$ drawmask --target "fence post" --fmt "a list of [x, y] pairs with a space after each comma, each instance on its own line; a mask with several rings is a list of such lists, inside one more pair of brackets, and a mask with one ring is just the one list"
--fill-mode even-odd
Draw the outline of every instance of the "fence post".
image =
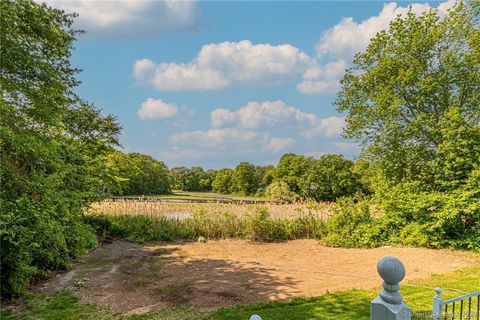
[[442, 289], [440, 288], [436, 288], [435, 291], [436, 291], [436, 295], [434, 296], [433, 303], [433, 316], [434, 320], [440, 320], [442, 315], [442, 299], [441, 295]]
[[403, 298], [399, 291], [399, 282], [402, 281], [405, 276], [405, 268], [402, 262], [398, 259], [392, 256], [386, 256], [381, 258], [377, 264], [377, 271], [383, 280], [382, 284], [383, 288], [380, 292], [378, 297], [371, 302], [370, 311], [370, 320], [411, 320], [411, 311], [409, 307], [403, 303]]

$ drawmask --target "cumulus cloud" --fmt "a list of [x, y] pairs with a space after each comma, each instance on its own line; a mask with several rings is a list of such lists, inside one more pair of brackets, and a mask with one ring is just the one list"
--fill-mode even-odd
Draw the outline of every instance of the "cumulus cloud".
[[265, 127], [284, 126], [295, 124], [300, 125], [313, 125], [317, 119], [315, 114], [305, 113], [298, 108], [286, 105], [283, 101], [279, 101], [251, 102], [237, 110], [231, 111], [232, 110], [222, 108], [214, 110], [211, 114], [212, 126], [217, 127], [236, 126], [248, 129], [256, 129]]
[[340, 117], [333, 116], [326, 118], [320, 119], [316, 125], [316, 126], [303, 132], [304, 139], [312, 139], [318, 136], [333, 137], [340, 136], [342, 132], [345, 125], [345, 117]]
[[289, 44], [276, 45], [266, 44], [253, 44], [247, 40], [236, 42], [226, 42], [204, 45], [193, 61], [186, 63], [163, 63], [155, 64], [152, 60], [144, 59], [136, 61], [133, 67], [134, 76], [139, 82], [148, 84], [161, 91], [200, 90], [212, 90], [221, 89], [234, 84], [249, 83], [275, 84], [287, 77], [302, 73], [314, 63], [313, 59], [297, 48]]
[[164, 102], [159, 99], [148, 98], [147, 100], [142, 103], [140, 108], [137, 113], [141, 120], [146, 120], [161, 119], [172, 118], [178, 114], [178, 107], [174, 104]]
[[268, 134], [259, 133], [251, 130], [244, 130], [233, 128], [224, 128], [220, 129], [211, 129], [204, 131], [198, 130], [200, 131], [183, 132], [172, 135], [172, 142], [175, 144], [189, 144], [204, 147], [221, 149], [230, 148], [238, 148], [264, 143], [268, 140]]
[[[362, 51], [366, 48], [371, 38], [375, 36], [380, 31], [389, 27], [389, 23], [398, 15], [402, 15], [407, 13], [410, 7], [414, 13], [419, 14], [433, 8], [428, 4], [413, 3], [405, 7], [398, 6], [396, 2], [386, 3], [378, 15], [369, 18], [361, 22], [357, 22], [351, 17], [344, 18], [336, 25], [324, 32], [320, 40], [316, 46], [317, 53], [319, 57], [330, 56], [336, 58], [350, 59], [355, 52]], [[449, 0], [438, 5], [436, 9], [443, 14], [454, 5], [455, 1]]]
[[[323, 65], [319, 64], [313, 64], [307, 69], [303, 75], [304, 81], [296, 85], [299, 92], [306, 94], [330, 94], [338, 92], [340, 88], [340, 80], [348, 66], [347, 61], [351, 61], [354, 53], [365, 50], [370, 40], [380, 31], [388, 28], [391, 21], [398, 15], [406, 14], [410, 7], [414, 13], [418, 14], [433, 8], [426, 4], [413, 3], [409, 6], [402, 7], [393, 2], [384, 5], [380, 13], [361, 22], [357, 22], [351, 17], [344, 18], [336, 25], [325, 31], [316, 46], [317, 56], [318, 59], [333, 59], [333, 61]], [[442, 14], [446, 13], [448, 9], [452, 7], [455, 2], [453, 0], [449, 0], [438, 5], [436, 9]]]
[[295, 140], [291, 138], [281, 138], [273, 137], [264, 148], [264, 150], [269, 151], [276, 153], [286, 149], [287, 148], [293, 146]]
[[157, 1], [153, 0], [137, 1], [132, 0], [116, 1], [76, 0], [35, 0], [38, 2], [45, 2], [49, 5], [70, 12], [76, 12], [80, 16], [76, 19], [75, 27], [86, 30], [88, 35], [104, 37], [124, 38], [128, 38], [159, 35], [167, 33], [183, 31], [195, 29], [199, 25], [200, 19], [200, 15], [195, 1], [179, 1], [175, 0]]
[[345, 60], [339, 60], [323, 65], [315, 64], [304, 72], [303, 77], [304, 81], [297, 85], [297, 89], [302, 93], [307, 94], [330, 93], [336, 93], [340, 88], [340, 84], [339, 80], [343, 75], [348, 66]]

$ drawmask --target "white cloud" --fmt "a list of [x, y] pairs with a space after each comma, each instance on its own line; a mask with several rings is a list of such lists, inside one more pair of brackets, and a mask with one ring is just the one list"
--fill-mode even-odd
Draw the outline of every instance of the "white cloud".
[[314, 64], [314, 60], [297, 48], [289, 44], [276, 45], [266, 44], [253, 44], [247, 40], [236, 42], [226, 42], [204, 45], [194, 60], [187, 63], [162, 63], [156, 64], [147, 59], [137, 60], [133, 66], [135, 78], [140, 82], [152, 85], [156, 90], [167, 91], [192, 90], [214, 90], [223, 88], [232, 84], [249, 83], [276, 84], [286, 77], [302, 73]]
[[[316, 46], [317, 56], [320, 59], [324, 58], [333, 59], [333, 61], [323, 65], [317, 64], [312, 65], [307, 69], [303, 75], [304, 81], [297, 85], [297, 89], [304, 94], [332, 94], [337, 92], [340, 88], [340, 80], [348, 66], [347, 61], [351, 61], [354, 53], [365, 50], [370, 40], [380, 31], [388, 28], [391, 21], [398, 15], [408, 13], [409, 7], [402, 7], [393, 2], [384, 5], [380, 13], [361, 22], [357, 22], [351, 17], [344, 18], [336, 25], [325, 31]], [[427, 4], [412, 3], [410, 6], [414, 13], [419, 14], [432, 8]], [[449, 9], [456, 3], [452, 0], [438, 4], [437, 8], [442, 15]]]
[[49, 5], [70, 12], [77, 12], [80, 16], [76, 19], [75, 27], [86, 30], [88, 34], [96, 36], [107, 37], [122, 38], [148, 36], [156, 35], [193, 29], [197, 27], [200, 21], [200, 16], [195, 1], [178, 1], [174, 0], [158, 1], [153, 0], [137, 1], [132, 0], [116, 1], [86, 0], [35, 0], [38, 2], [45, 2]]
[[142, 103], [140, 108], [137, 113], [140, 119], [143, 120], [161, 119], [172, 118], [178, 114], [178, 107], [174, 104], [164, 102], [159, 99], [157, 100], [152, 98], [148, 98], [147, 100]]
[[328, 93], [333, 94], [337, 92], [340, 88], [340, 83], [338, 79], [330, 79], [326, 81], [304, 81], [297, 85], [297, 89], [304, 94], [313, 94]]
[[[324, 32], [320, 40], [316, 46], [317, 53], [319, 57], [330, 56], [336, 58], [352, 59], [354, 52], [362, 51], [366, 48], [371, 38], [375, 36], [380, 31], [389, 27], [389, 23], [398, 15], [402, 15], [407, 13], [410, 6], [414, 13], [419, 14], [432, 8], [429, 4], [414, 3], [406, 7], [399, 6], [394, 2], [384, 4], [382, 11], [376, 16], [371, 17], [361, 22], [357, 22], [351, 17], [342, 18], [341, 22]], [[452, 0], [441, 3], [437, 6], [438, 11], [444, 14], [456, 2]]]
[[279, 138], [273, 137], [264, 148], [264, 150], [269, 151], [276, 153], [294, 145], [295, 140], [291, 138]]
[[339, 80], [343, 75], [348, 66], [344, 60], [339, 60], [322, 65], [316, 64], [306, 70], [303, 76], [304, 81], [297, 85], [297, 89], [302, 93], [306, 94], [335, 93], [340, 89], [340, 84]]
[[218, 128], [218, 127], [235, 126], [248, 129], [256, 129], [265, 127], [282, 126], [286, 126], [294, 124], [301, 125], [313, 125], [317, 119], [316, 115], [309, 113], [303, 113], [300, 109], [286, 105], [283, 101], [279, 101], [250, 102], [236, 111], [222, 108], [214, 110], [211, 114], [212, 126]]
[[345, 125], [345, 117], [339, 117], [333, 116], [326, 118], [320, 119], [315, 127], [311, 129], [304, 131], [303, 135], [305, 139], [312, 139], [317, 136], [332, 137], [340, 136], [342, 132]]
[[187, 144], [204, 147], [221, 149], [238, 148], [265, 143], [268, 139], [268, 134], [258, 133], [251, 130], [244, 130], [233, 128], [224, 128], [220, 129], [211, 129], [204, 131], [181, 132], [173, 135], [172, 137], [172, 141], [175, 145], [180, 144]]

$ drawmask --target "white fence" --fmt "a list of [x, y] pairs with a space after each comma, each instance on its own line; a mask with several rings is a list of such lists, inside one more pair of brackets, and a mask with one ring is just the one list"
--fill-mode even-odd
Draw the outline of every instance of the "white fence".
[[[442, 290], [440, 288], [436, 288], [436, 293], [433, 304], [433, 316], [434, 320], [454, 319], [479, 320], [480, 318], [480, 290], [473, 292], [454, 298], [446, 300], [442, 300], [441, 294]], [[455, 307], [457, 304], [457, 311], [455, 311]]]

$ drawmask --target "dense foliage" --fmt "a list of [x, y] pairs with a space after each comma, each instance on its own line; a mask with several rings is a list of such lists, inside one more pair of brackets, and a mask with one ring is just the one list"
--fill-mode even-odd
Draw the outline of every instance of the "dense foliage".
[[193, 191], [212, 191], [212, 183], [215, 178], [216, 171], [212, 169], [206, 171], [205, 172], [203, 168], [199, 167], [185, 168], [187, 167], [175, 167], [170, 170], [172, 181], [172, 190]]
[[0, 228], [1, 262], [0, 277], [2, 298], [15, 295], [25, 290], [31, 278], [55, 269], [68, 267], [74, 259], [96, 244], [96, 239], [90, 227], [83, 223], [82, 214], [85, 207], [99, 195], [105, 170], [101, 157], [109, 151], [109, 146], [116, 145], [120, 128], [112, 116], [102, 116], [99, 111], [76, 96], [73, 91], [78, 82], [75, 77], [77, 70], [71, 66], [69, 59], [76, 32], [71, 29], [73, 16], [54, 9], [25, 0], [2, 0], [0, 14], [1, 36], [0, 103], [0, 139], [1, 143], [0, 166], [1, 179], [0, 200]]
[[353, 209], [351, 205], [344, 208], [335, 221], [334, 229], [339, 235], [330, 239], [332, 244], [345, 245], [376, 245], [387, 242], [414, 245], [440, 247], [447, 246], [480, 250], [480, 53], [479, 4], [474, 2], [467, 4], [460, 2], [443, 18], [435, 9], [418, 16], [411, 12], [405, 16], [396, 18], [390, 25], [390, 29], [379, 33], [372, 40], [366, 51], [355, 55], [354, 65], [343, 78], [341, 91], [338, 96], [339, 111], [348, 111], [345, 136], [361, 141], [365, 147], [363, 156], [374, 167], [358, 166], [359, 171], [369, 172], [374, 168], [374, 178], [368, 182], [375, 192], [373, 201], [380, 211], [379, 216], [369, 211], [369, 206]]
[[138, 153], [130, 153], [126, 154], [118, 151], [110, 153], [106, 157], [107, 172], [105, 181], [104, 192], [111, 195], [152, 195], [169, 193], [171, 189], [171, 180], [169, 171], [165, 164], [149, 156]]
[[[367, 186], [362, 184], [360, 172], [354, 170], [354, 162], [346, 159], [339, 155], [326, 155], [322, 156], [318, 159], [292, 154], [286, 154], [280, 160], [277, 166], [273, 171], [273, 183], [267, 190], [268, 195], [286, 200], [291, 198], [298, 199], [313, 199], [319, 201], [330, 201], [335, 200], [341, 197], [351, 196], [357, 193], [367, 194], [368, 190]], [[281, 195], [280, 190], [285, 193]]]

